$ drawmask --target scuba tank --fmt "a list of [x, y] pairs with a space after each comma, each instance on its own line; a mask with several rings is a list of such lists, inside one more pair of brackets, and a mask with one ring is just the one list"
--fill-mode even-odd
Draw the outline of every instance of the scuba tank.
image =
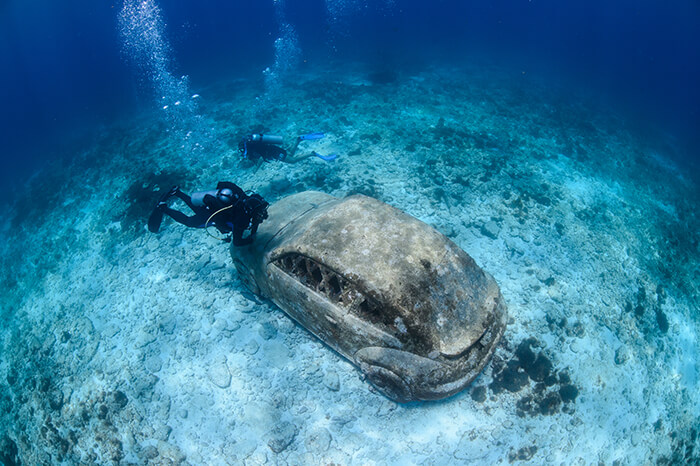
[[193, 193], [190, 197], [193, 205], [200, 207], [205, 207], [204, 201], [204, 197], [208, 194], [214, 197], [217, 197], [218, 190], [210, 190], [206, 191], [202, 191]]
[[225, 205], [230, 205], [239, 200], [240, 197], [246, 197], [241, 189], [234, 185], [241, 193], [236, 193], [232, 188], [224, 187], [219, 189], [203, 191], [193, 193], [190, 197], [192, 204], [198, 207], [202, 207], [206, 206], [204, 199], [208, 194], [217, 199]]
[[249, 136], [251, 142], [260, 142], [264, 144], [278, 145], [282, 145], [283, 140], [282, 136], [262, 134], [253, 134]]

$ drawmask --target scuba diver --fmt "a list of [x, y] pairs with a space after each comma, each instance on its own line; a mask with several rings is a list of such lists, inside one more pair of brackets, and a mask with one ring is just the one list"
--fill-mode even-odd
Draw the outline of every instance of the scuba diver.
[[288, 163], [295, 163], [301, 160], [314, 156], [318, 157], [325, 161], [330, 161], [336, 158], [338, 154], [322, 155], [314, 151], [310, 153], [296, 156], [296, 154], [299, 144], [304, 141], [318, 140], [326, 136], [324, 133], [311, 133], [303, 135], [297, 137], [292, 148], [288, 151], [281, 147], [283, 140], [282, 136], [263, 134], [251, 134], [244, 137], [240, 142], [238, 147], [242, 157], [255, 162], [262, 159], [266, 162], [276, 160]]
[[[175, 186], [162, 196], [149, 218], [148, 225], [149, 230], [154, 233], [158, 232], [164, 214], [183, 225], [194, 228], [208, 228], [213, 225], [223, 234], [231, 234], [223, 238], [217, 238], [227, 242], [233, 242], [234, 246], [244, 246], [252, 243], [260, 223], [268, 217], [267, 209], [269, 205], [260, 195], [255, 193], [248, 195], [238, 186], [233, 183], [224, 181], [217, 184], [216, 190], [202, 191], [188, 195]], [[184, 213], [169, 207], [167, 201], [174, 196], [180, 199], [195, 213], [191, 217]], [[245, 230], [249, 230], [247, 237], [243, 238]]]

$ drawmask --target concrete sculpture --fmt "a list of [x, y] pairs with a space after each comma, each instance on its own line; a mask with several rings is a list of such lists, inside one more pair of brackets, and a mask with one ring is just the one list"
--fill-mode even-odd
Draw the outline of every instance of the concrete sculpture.
[[378, 200], [360, 194], [341, 199], [323, 193], [307, 191], [284, 198], [270, 206], [269, 217], [260, 227], [253, 245], [231, 249], [232, 258], [241, 277], [251, 291], [273, 301], [292, 318], [358, 367], [370, 382], [385, 395], [398, 402], [440, 399], [461, 391], [477, 376], [491, 356], [505, 329], [506, 313], [505, 304], [495, 280], [475, 264], [473, 259], [450, 240], [426, 224]]

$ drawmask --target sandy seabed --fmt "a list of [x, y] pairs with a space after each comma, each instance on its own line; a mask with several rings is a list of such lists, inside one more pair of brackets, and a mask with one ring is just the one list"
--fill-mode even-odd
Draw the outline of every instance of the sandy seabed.
[[[263, 98], [259, 87], [243, 80], [224, 81], [200, 92], [194, 117], [147, 114], [105, 129], [77, 152], [34, 175], [2, 218], [2, 359], [0, 367], [0, 462], [7, 464], [471, 464], [674, 464], [699, 462], [698, 289], [700, 285], [698, 187], [668, 158], [674, 147], [672, 139], [646, 134], [588, 96], [496, 70], [463, 68], [369, 75], [360, 70], [308, 71]], [[218, 180], [230, 180], [273, 201], [308, 188], [342, 196], [356, 192], [374, 196], [432, 225], [453, 240], [497, 279], [509, 309], [509, 325], [493, 360], [467, 390], [446, 400], [398, 405], [374, 391], [353, 366], [292, 321], [277, 307], [248, 293], [236, 275], [226, 244], [167, 220], [157, 236], [146, 231], [145, 221], [161, 190], [176, 184], [189, 192], [213, 187]], [[255, 131], [282, 134], [288, 142], [299, 134], [323, 130], [325, 139], [303, 143], [300, 149], [340, 154], [332, 163], [312, 157], [295, 164], [242, 162], [236, 148], [240, 136]]]

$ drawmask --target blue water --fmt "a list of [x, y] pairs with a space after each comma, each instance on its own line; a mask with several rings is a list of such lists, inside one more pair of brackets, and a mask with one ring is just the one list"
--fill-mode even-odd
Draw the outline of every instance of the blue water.
[[[530, 459], [533, 463], [678, 464], [698, 459], [700, 247], [698, 205], [700, 173], [700, 5], [697, 0], [679, 0], [666, 7], [651, 1], [280, 0], [192, 1], [139, 0], [97, 1], [0, 0], [0, 318], [0, 464], [273, 464], [454, 464], [507, 464]], [[468, 388], [443, 401], [396, 405], [374, 390], [358, 371], [268, 301], [247, 291], [226, 244], [165, 217], [157, 234], [145, 227], [162, 192], [177, 184], [187, 193], [211, 189], [224, 178], [263, 196], [272, 206], [291, 193], [314, 190], [340, 197], [362, 193], [394, 206], [443, 233], [495, 278], [509, 310], [508, 323], [495, 354]], [[298, 143], [298, 158], [259, 163], [240, 157], [238, 142], [249, 133], [279, 134], [290, 153], [298, 134], [324, 134]], [[170, 207], [185, 208], [179, 199], [170, 198]]]
[[[698, 156], [700, 116], [700, 31], [696, 26], [700, 14], [700, 4], [693, 0], [683, 0], [668, 6], [650, 1], [591, 1], [561, 2], [546, 0], [508, 2], [420, 1], [328, 1], [340, 14], [334, 19], [323, 0], [288, 1], [283, 5], [287, 21], [296, 31], [303, 59], [312, 63], [354, 61], [379, 68], [418, 69], [432, 63], [481, 63], [500, 66], [573, 86], [584, 86], [642, 122], [674, 135], [680, 148], [675, 157], [692, 159]], [[9, 0], [0, 5], [0, 94], [3, 174], [25, 174], [41, 165], [91, 132], [96, 124], [108, 123], [152, 105], [147, 88], [125, 56], [116, 21], [122, 2], [25, 2]], [[254, 76], [275, 62], [274, 39], [279, 35], [273, 1], [248, 0], [233, 2], [167, 2], [161, 6], [173, 62], [173, 74], [189, 76], [192, 90], [234, 75]]]

